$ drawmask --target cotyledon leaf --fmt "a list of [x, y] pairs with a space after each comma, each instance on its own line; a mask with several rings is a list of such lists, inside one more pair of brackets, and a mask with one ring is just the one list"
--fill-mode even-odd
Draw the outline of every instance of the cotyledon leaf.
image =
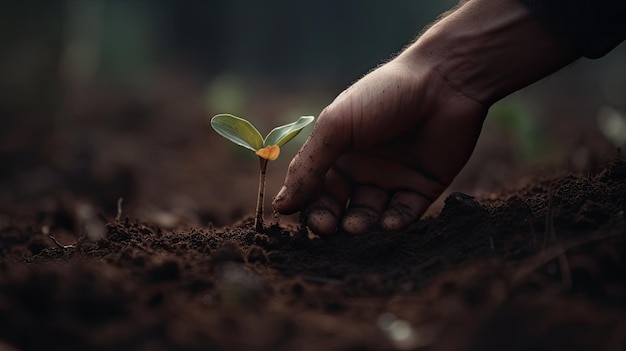
[[269, 146], [274, 145], [282, 146], [289, 141], [295, 137], [300, 131], [314, 120], [314, 116], [302, 116], [295, 122], [291, 123], [278, 127], [274, 128], [265, 138], [264, 142], [263, 142], [265, 146]]
[[259, 132], [251, 123], [244, 119], [230, 114], [218, 114], [213, 117], [210, 122], [213, 129], [219, 134], [225, 138], [238, 145], [242, 146], [251, 150], [256, 151], [263, 148], [263, 138]]
[[272, 146], [267, 146], [255, 152], [257, 153], [255, 154], [262, 158], [267, 160], [272, 161], [276, 160], [280, 154], [280, 147], [277, 145], [270, 145]]

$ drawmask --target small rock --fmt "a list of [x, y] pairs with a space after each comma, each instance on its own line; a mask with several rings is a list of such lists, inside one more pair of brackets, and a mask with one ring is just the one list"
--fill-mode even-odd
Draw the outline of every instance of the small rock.
[[476, 213], [482, 211], [483, 209], [479, 202], [477, 201], [475, 197], [459, 192], [454, 192], [447, 197], [445, 201], [445, 205], [442, 212], [451, 212], [457, 215], [468, 215]]

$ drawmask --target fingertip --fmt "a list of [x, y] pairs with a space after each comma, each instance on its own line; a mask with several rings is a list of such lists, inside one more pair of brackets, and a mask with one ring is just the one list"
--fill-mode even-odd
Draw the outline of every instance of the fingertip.
[[296, 155], [289, 166], [283, 187], [275, 197], [273, 201], [274, 209], [278, 212], [284, 214], [292, 214], [311, 204], [314, 200], [318, 198], [324, 187], [324, 170], [313, 170], [312, 166], [302, 160], [301, 155]]
[[357, 235], [361, 235], [365, 233], [369, 230], [376, 224], [377, 224], [381, 217], [380, 213], [375, 210], [371, 208], [363, 207], [357, 207], [355, 208], [350, 208], [344, 218], [342, 222], [342, 229], [350, 234]]
[[381, 226], [383, 230], [388, 231], [399, 231], [404, 229], [410, 224], [411, 220], [405, 216], [401, 215], [401, 214], [394, 210], [388, 210], [384, 215], [381, 221]]
[[393, 195], [388, 208], [383, 214], [381, 222], [381, 227], [387, 231], [399, 231], [405, 229], [412, 223], [418, 220], [432, 203], [433, 202], [423, 196], [415, 192], [401, 191]]
[[338, 224], [345, 208], [345, 204], [343, 199], [340, 201], [325, 194], [316, 201], [314, 205], [308, 208], [305, 213], [305, 216], [307, 220], [307, 225], [311, 231], [321, 236], [334, 234], [337, 230]]
[[361, 235], [365, 233], [371, 226], [371, 222], [365, 218], [360, 216], [352, 215], [348, 214], [342, 222], [342, 229], [346, 232], [352, 235]]
[[338, 219], [332, 212], [325, 209], [317, 209], [309, 212], [307, 220], [307, 226], [316, 234], [321, 236], [330, 235], [336, 232], [338, 223]]
[[283, 186], [278, 193], [274, 198], [272, 202], [273, 210], [281, 214], [292, 214], [293, 212], [288, 211], [290, 208], [290, 202], [287, 195], [288, 193], [286, 186]]
[[350, 234], [359, 235], [363, 234], [373, 227], [380, 220], [382, 211], [390, 195], [385, 190], [369, 185], [362, 185], [354, 189], [347, 212], [342, 223], [342, 229]]

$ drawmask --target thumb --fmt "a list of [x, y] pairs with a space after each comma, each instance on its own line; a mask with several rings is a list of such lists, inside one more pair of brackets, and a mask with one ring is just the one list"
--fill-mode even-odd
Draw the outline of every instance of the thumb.
[[320, 115], [317, 120], [310, 136], [291, 162], [289, 166], [283, 187], [273, 201], [274, 210], [283, 214], [291, 214], [301, 210], [318, 198], [324, 189], [325, 177], [332, 164], [349, 148], [351, 136], [350, 122], [337, 113], [334, 112], [330, 105]]

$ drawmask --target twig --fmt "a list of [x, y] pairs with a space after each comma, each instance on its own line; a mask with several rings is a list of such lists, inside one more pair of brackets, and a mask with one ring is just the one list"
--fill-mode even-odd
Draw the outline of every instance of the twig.
[[60, 248], [65, 250], [66, 249], [72, 249], [76, 247], [76, 245], [64, 245], [59, 242], [52, 234], [48, 234], [48, 237]]
[[122, 214], [122, 207], [123, 199], [124, 198], [120, 197], [117, 202], [117, 214], [115, 218], [115, 222], [119, 222], [121, 220]]
[[[572, 248], [602, 239], [616, 235], [615, 233], [596, 233], [588, 237], [573, 239], [569, 241], [551, 246], [547, 248], [539, 254], [525, 259], [516, 269], [513, 274], [513, 281], [514, 283], [518, 282], [529, 274], [555, 258], [559, 257]], [[570, 274], [568, 278], [564, 277], [564, 284], [566, 284], [566, 280], [567, 278], [571, 286], [571, 273], [569, 273], [569, 265], [566, 261], [564, 266], [560, 267], [563, 271], [564, 267], [567, 272], [562, 272], [562, 275]]]

